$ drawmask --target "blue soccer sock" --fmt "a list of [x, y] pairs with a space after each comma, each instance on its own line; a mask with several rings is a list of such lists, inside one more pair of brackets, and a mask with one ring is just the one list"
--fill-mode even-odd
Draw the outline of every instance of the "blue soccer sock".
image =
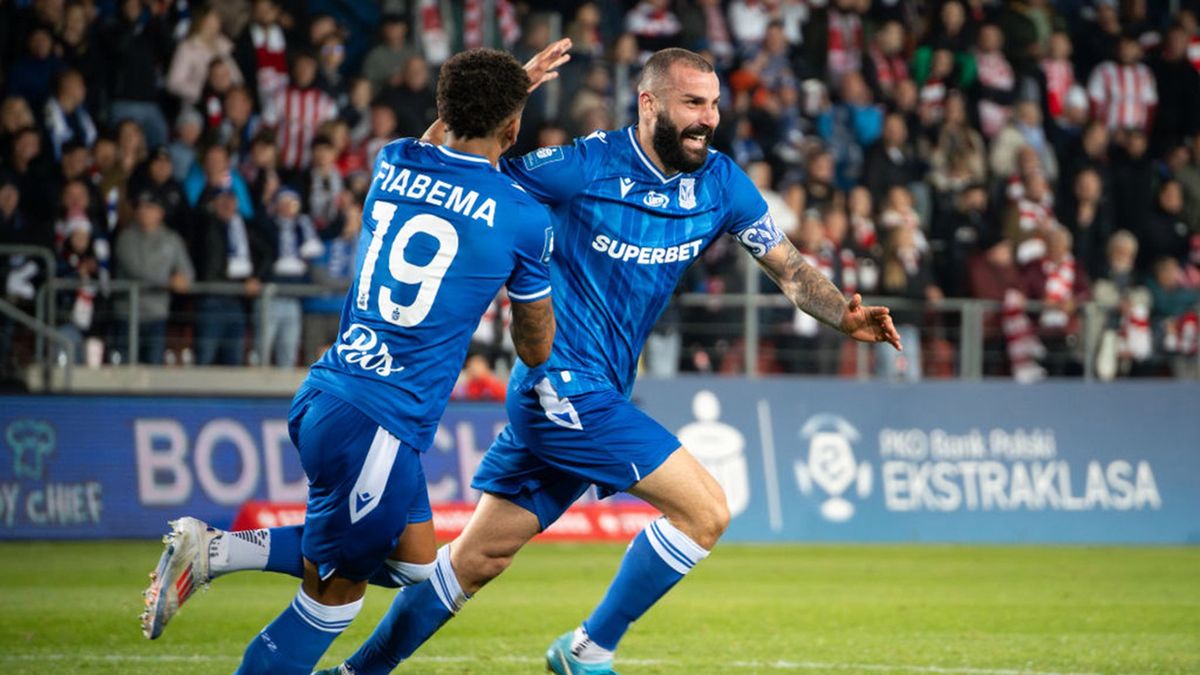
[[356, 675], [387, 675], [404, 659], [409, 657], [445, 623], [457, 613], [469, 598], [462, 590], [450, 563], [450, 546], [443, 546], [438, 552], [433, 575], [422, 583], [405, 588], [397, 594], [386, 615], [369, 638], [344, 664]]
[[617, 573], [604, 598], [576, 634], [576, 648], [587, 649], [583, 643], [588, 639], [607, 652], [611, 653], [631, 624], [639, 618], [689, 572], [692, 567], [710, 553], [702, 548], [663, 517], [652, 522], [637, 535], [628, 549]]
[[309, 675], [324, 653], [336, 638], [351, 622], [361, 609], [363, 600], [339, 606], [322, 605], [311, 598], [301, 588], [289, 607], [258, 634], [245, 650], [242, 662], [235, 675]]

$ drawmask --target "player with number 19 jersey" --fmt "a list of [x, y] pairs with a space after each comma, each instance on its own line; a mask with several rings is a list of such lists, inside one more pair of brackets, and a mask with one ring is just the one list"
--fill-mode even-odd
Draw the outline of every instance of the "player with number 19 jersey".
[[399, 438], [424, 452], [430, 443], [466, 355], [470, 339], [482, 315], [503, 285], [513, 302], [531, 302], [550, 297], [548, 265], [553, 235], [546, 209], [482, 158], [404, 138], [383, 147], [364, 207], [363, 228], [358, 253], [360, 271], [344, 306], [338, 340], [313, 366], [306, 384], [330, 393], [358, 407]]
[[378, 564], [394, 545], [405, 523], [425, 522], [432, 516], [418, 456], [429, 448], [480, 318], [502, 286], [514, 303], [533, 302], [550, 297], [549, 262], [554, 237], [547, 210], [483, 157], [404, 138], [382, 148], [363, 210], [363, 227], [357, 254], [358, 272], [343, 309], [338, 338], [313, 366], [293, 402], [288, 426], [311, 484], [302, 548], [304, 556], [318, 565], [323, 577], [336, 569], [341, 576], [362, 579]]

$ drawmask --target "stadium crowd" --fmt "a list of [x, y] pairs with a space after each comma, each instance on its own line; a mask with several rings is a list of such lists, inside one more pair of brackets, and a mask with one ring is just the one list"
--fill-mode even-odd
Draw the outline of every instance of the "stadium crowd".
[[[48, 274], [78, 282], [54, 298], [55, 322], [80, 345], [78, 359], [240, 365], [247, 357], [288, 367], [311, 361], [336, 333], [341, 296], [260, 298], [264, 284], [318, 283], [344, 289], [352, 276], [363, 201], [377, 150], [397, 136], [419, 136], [435, 117], [436, 67], [458, 49], [503, 46], [525, 60], [561, 34], [574, 39], [573, 57], [557, 82], [530, 97], [518, 152], [633, 122], [639, 65], [654, 50], [675, 45], [697, 50], [715, 63], [722, 81], [722, 121], [713, 144], [736, 159], [761, 189], [776, 221], [806, 257], [846, 291], [899, 299], [892, 310], [908, 348], [902, 355], [880, 349], [873, 359], [880, 374], [903, 379], [952, 374], [958, 318], [937, 309], [946, 297], [995, 300], [984, 321], [985, 371], [1029, 380], [1081, 373], [1084, 344], [1096, 345], [1095, 367], [1103, 376], [1182, 374], [1196, 367], [1200, 237], [1200, 1], [1149, 4], [1146, 0], [653, 0], [619, 3], [500, 0], [209, 0], [0, 0], [0, 244], [32, 244], [54, 251], [58, 269], [46, 271], [35, 256], [0, 255], [3, 296], [29, 308]], [[705, 250], [678, 291], [711, 295], [709, 304], [671, 305], [648, 345], [646, 367], [653, 373], [742, 370], [740, 309], [720, 296], [745, 290], [747, 258], [728, 240]], [[852, 348], [813, 319], [789, 309], [764, 312], [759, 372], [845, 373]], [[490, 365], [505, 357], [505, 300], [499, 297], [482, 324], [459, 394], [477, 399], [504, 395]], [[137, 299], [139, 355], [128, 355], [130, 299], [113, 281], [145, 283]], [[0, 319], [0, 358], [9, 366], [18, 350], [13, 323]], [[238, 293], [196, 292], [196, 282], [228, 282]], [[1079, 308], [1092, 301], [1101, 319], [1087, 321]]]

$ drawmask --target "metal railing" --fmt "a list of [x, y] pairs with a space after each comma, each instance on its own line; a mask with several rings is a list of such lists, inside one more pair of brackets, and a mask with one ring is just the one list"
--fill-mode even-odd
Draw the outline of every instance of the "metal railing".
[[[705, 330], [722, 330], [740, 343], [743, 372], [750, 377], [759, 377], [760, 350], [769, 339], [763, 317], [765, 312], [794, 309], [788, 299], [763, 282], [758, 266], [746, 265], [745, 292], [716, 294], [684, 293], [673, 300], [683, 309], [702, 308], [718, 311], [728, 310], [727, 317], [739, 316], [722, 326], [704, 325]], [[937, 312], [955, 349], [956, 378], [977, 381], [985, 375], [985, 318], [1003, 311], [1002, 304], [992, 300], [949, 298], [934, 302], [868, 295], [863, 302], [887, 306], [894, 311]], [[30, 329], [36, 337], [36, 362], [44, 367], [43, 378], [48, 379], [50, 364], [57, 360], [47, 357], [46, 342], [70, 348], [72, 343], [57, 330], [57, 294], [95, 283], [54, 277], [54, 258], [47, 250], [34, 247], [0, 246], [0, 255], [23, 255], [42, 259], [49, 271], [35, 298], [33, 317], [7, 302], [0, 306], [0, 311]], [[259, 302], [255, 317], [254, 348], [264, 364], [272, 348], [267, 343], [267, 325], [271, 304], [279, 298], [338, 297], [347, 291], [348, 283], [328, 285], [263, 283], [258, 294], [249, 294], [243, 282], [195, 282], [181, 295], [253, 298]], [[136, 363], [140, 345], [139, 328], [142, 322], [140, 301], [146, 292], [167, 292], [168, 288], [127, 280], [111, 280], [105, 288], [110, 297], [127, 295], [128, 312], [118, 318], [128, 323], [127, 348], [130, 363]], [[1094, 329], [1106, 320], [1109, 309], [1092, 302], [1080, 307], [1085, 328], [1079, 332], [1082, 375], [1085, 380], [1095, 380], [1099, 330]], [[861, 380], [874, 376], [869, 367], [871, 344], [857, 343], [854, 375]], [[1029, 312], [1040, 311], [1042, 304], [1030, 300], [1024, 309]], [[956, 321], [943, 320], [946, 315], [957, 315]], [[68, 370], [73, 359], [66, 358]]]

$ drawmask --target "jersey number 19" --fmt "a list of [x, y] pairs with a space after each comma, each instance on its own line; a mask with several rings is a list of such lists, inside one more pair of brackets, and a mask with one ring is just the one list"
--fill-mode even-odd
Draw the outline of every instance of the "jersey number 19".
[[[364, 260], [358, 285], [356, 304], [359, 310], [368, 311], [374, 294], [380, 316], [387, 322], [402, 327], [412, 327], [421, 323], [429, 314], [443, 279], [458, 252], [458, 233], [449, 221], [430, 214], [418, 214], [404, 222], [395, 233], [387, 259], [390, 275], [395, 281], [420, 286], [410, 304], [401, 304], [393, 300], [393, 289], [386, 281], [380, 282], [378, 293], [373, 293], [372, 282], [376, 265], [397, 209], [395, 204], [377, 201], [373, 205], [371, 216], [377, 224]], [[426, 265], [416, 265], [405, 259], [405, 251], [414, 236], [421, 233], [432, 237], [438, 242], [438, 249]]]

